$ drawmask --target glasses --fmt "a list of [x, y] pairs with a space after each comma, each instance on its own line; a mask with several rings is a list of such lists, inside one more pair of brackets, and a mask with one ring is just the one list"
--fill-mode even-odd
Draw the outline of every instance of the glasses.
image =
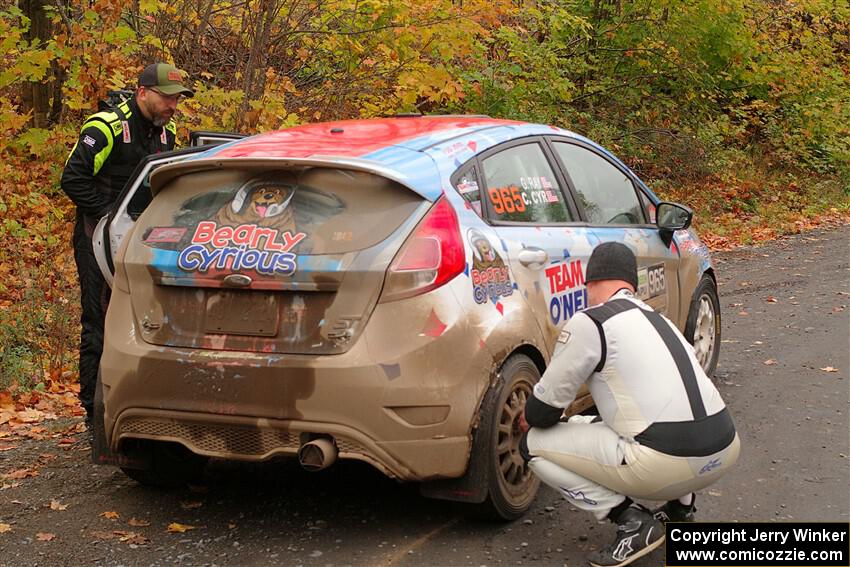
[[151, 91], [155, 93], [161, 97], [170, 101], [176, 102], [180, 102], [184, 98], [182, 94], [178, 93], [179, 94], [169, 95], [164, 93], [157, 89], [152, 87], [148, 87]]

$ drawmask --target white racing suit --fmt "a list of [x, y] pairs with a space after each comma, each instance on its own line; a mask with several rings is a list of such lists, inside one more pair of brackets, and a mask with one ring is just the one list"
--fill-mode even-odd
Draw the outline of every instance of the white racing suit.
[[[734, 424], [715, 386], [702, 370], [689, 345], [674, 324], [623, 289], [605, 303], [575, 315], [562, 330], [552, 361], [528, 401], [525, 416], [531, 428], [520, 445], [534, 473], [578, 508], [592, 512], [600, 521], [627, 497], [654, 500], [672, 500], [704, 488], [717, 480], [738, 458], [740, 444]], [[575, 416], [566, 422], [560, 421], [563, 410], [573, 401], [580, 386], [587, 382], [600, 416]]]

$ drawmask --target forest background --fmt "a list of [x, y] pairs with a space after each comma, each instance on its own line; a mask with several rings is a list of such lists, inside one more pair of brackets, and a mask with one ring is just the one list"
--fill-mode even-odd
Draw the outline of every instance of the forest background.
[[800, 231], [824, 221], [846, 222], [850, 213], [850, 4], [845, 0], [141, 0], [0, 0], [0, 277], [0, 407], [11, 424], [43, 418], [29, 409], [60, 395], [68, 411], [80, 412], [74, 401], [79, 310], [77, 280], [69, 241], [75, 212], [57, 182], [83, 120], [111, 88], [134, 87], [138, 72], [151, 61], [170, 61], [186, 71], [197, 96], [180, 104], [178, 137], [185, 141], [190, 130], [221, 130], [254, 133], [314, 121], [405, 113], [473, 113], [559, 125], [590, 137], [616, 152], [664, 198], [685, 202], [696, 210], [696, 227], [710, 247], [718, 249]]

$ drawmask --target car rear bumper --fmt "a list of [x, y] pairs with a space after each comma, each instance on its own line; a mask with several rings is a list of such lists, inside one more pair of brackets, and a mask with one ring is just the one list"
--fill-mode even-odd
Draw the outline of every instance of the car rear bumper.
[[106, 442], [110, 450], [120, 452], [122, 442], [131, 438], [179, 442], [198, 454], [221, 458], [258, 461], [277, 455], [295, 455], [303, 441], [313, 435], [331, 435], [336, 439], [340, 457], [367, 461], [389, 476], [405, 480], [422, 480], [457, 477], [465, 472], [469, 456], [473, 421], [493, 370], [493, 358], [476, 331], [467, 324], [453, 295], [448, 290], [425, 302], [422, 298], [378, 305], [360, 339], [345, 354], [320, 356], [288, 355], [166, 347], [147, 344], [137, 335], [127, 294], [117, 290], [113, 294], [107, 318], [104, 353], [101, 362]]

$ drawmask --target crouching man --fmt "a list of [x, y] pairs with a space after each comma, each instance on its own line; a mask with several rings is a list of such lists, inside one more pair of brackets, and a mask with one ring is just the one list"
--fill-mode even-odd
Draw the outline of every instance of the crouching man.
[[[740, 444], [732, 419], [718, 392], [697, 361], [692, 350], [675, 325], [633, 295], [638, 283], [636, 258], [628, 246], [610, 241], [597, 247], [588, 261], [586, 278], [589, 303], [594, 307], [575, 315], [562, 330], [553, 358], [525, 407], [525, 418], [530, 428], [522, 439], [520, 448], [534, 473], [545, 483], [559, 491], [572, 505], [618, 525], [613, 543], [589, 556], [590, 564], [597, 567], [625, 566], [663, 544], [664, 536], [663, 521], [693, 521], [695, 492], [717, 481], [738, 459]], [[600, 416], [576, 416], [562, 422], [563, 411], [574, 399], [578, 388], [587, 382]], [[634, 498], [668, 502], [653, 512], [633, 502]]]

